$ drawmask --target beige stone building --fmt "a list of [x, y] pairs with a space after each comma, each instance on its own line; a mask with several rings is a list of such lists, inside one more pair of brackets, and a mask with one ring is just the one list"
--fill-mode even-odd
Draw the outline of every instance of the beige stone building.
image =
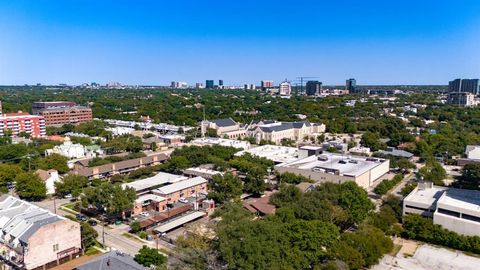
[[247, 135], [254, 138], [257, 144], [258, 143], [263, 140], [267, 141], [271, 141], [279, 145], [283, 139], [289, 139], [295, 141], [301, 141], [305, 137], [315, 136], [321, 133], [325, 132], [325, 125], [321, 124], [311, 123], [307, 121], [295, 122], [279, 122], [272, 120], [263, 120], [250, 123], [247, 129]]

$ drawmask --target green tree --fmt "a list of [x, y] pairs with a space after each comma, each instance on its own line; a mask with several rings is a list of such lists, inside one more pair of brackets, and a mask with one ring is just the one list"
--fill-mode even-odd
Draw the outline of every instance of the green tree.
[[61, 182], [56, 182], [55, 185], [55, 189], [56, 193], [60, 196], [64, 196], [68, 194], [70, 194], [75, 198], [79, 196], [82, 191], [82, 189], [86, 187], [88, 184], [88, 180], [86, 177], [78, 175], [72, 174], [70, 174], [63, 177], [62, 178]]
[[69, 170], [67, 163], [68, 159], [67, 157], [57, 154], [51, 154], [51, 155], [41, 158], [36, 161], [36, 164], [37, 168], [46, 170], [53, 169], [57, 170], [60, 174], [62, 174], [68, 172]]
[[435, 161], [431, 161], [433, 162], [428, 162], [425, 166], [420, 169], [419, 172], [420, 176], [426, 181], [428, 181], [432, 182], [436, 185], [440, 185], [443, 186], [444, 184], [443, 180], [446, 178], [446, 173], [441, 164]]
[[155, 269], [160, 269], [167, 262], [167, 258], [163, 254], [159, 253], [157, 249], [151, 248], [148, 247], [144, 245], [138, 252], [134, 257], [134, 260], [138, 263], [146, 267], [155, 267]]
[[250, 193], [260, 194], [264, 192], [266, 189], [266, 185], [265, 180], [266, 172], [259, 167], [252, 167], [254, 168], [250, 168], [246, 175], [244, 182], [244, 191]]
[[14, 182], [15, 181], [15, 177], [22, 172], [21, 168], [17, 165], [4, 164], [0, 164], [0, 192], [5, 193], [9, 192], [8, 191], [8, 185]]
[[361, 142], [360, 142], [362, 146], [369, 147], [372, 151], [376, 151], [387, 148], [386, 147], [386, 144], [380, 141], [380, 136], [376, 133], [371, 132], [367, 131], [362, 135]]
[[82, 245], [84, 249], [88, 249], [90, 247], [94, 246], [96, 243], [96, 238], [98, 237], [98, 233], [97, 232], [91, 225], [86, 222], [82, 222], [81, 225], [81, 235]]
[[209, 197], [213, 199], [218, 203], [222, 203], [229, 200], [238, 198], [242, 193], [242, 183], [240, 179], [229, 172], [224, 174], [223, 176], [218, 174], [213, 176], [212, 179], [211, 184], [209, 185], [212, 191], [209, 193]]
[[461, 176], [457, 182], [453, 185], [463, 188], [474, 189], [480, 189], [480, 164], [468, 164], [463, 167]]
[[21, 198], [24, 199], [37, 201], [45, 198], [47, 190], [45, 184], [36, 174], [30, 173], [20, 173], [15, 177], [16, 187], [15, 185], [17, 195]]
[[302, 197], [302, 193], [300, 189], [293, 185], [282, 184], [280, 188], [280, 191], [273, 194], [270, 199], [270, 202], [276, 206], [279, 207], [287, 206], [289, 204], [298, 202]]

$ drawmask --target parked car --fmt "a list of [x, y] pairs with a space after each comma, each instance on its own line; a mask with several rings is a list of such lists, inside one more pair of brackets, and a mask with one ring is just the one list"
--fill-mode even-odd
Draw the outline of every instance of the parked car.
[[88, 223], [92, 226], [96, 226], [97, 225], [97, 221], [92, 219], [88, 220]]
[[143, 212], [139, 215], [145, 216], [143, 217], [148, 217], [149, 215], [149, 213], [147, 212]]
[[83, 221], [81, 222], [86, 221], [87, 221], [87, 217], [85, 215], [81, 214], [77, 214], [76, 217], [76, 219], [79, 221]]
[[72, 199], [73, 198], [72, 194], [68, 194], [63, 197], [66, 199]]
[[178, 201], [182, 203], [186, 203], [190, 202], [186, 199], [182, 197], [181, 199], [180, 197]]

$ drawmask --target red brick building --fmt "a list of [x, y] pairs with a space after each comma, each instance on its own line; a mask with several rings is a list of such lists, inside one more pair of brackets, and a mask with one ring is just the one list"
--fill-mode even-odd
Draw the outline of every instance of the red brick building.
[[31, 136], [37, 138], [46, 136], [46, 127], [44, 117], [36, 115], [31, 115], [27, 113], [19, 111], [18, 113], [9, 113], [0, 115], [0, 136], [4, 136], [7, 130], [11, 131], [12, 136], [17, 136], [20, 132], [25, 132]]
[[93, 116], [91, 108], [83, 106], [79, 106], [73, 102], [67, 102], [60, 101], [56, 102], [34, 102], [32, 106], [32, 112], [37, 115], [40, 115], [44, 117], [46, 126], [61, 126], [65, 124], [77, 124], [92, 121]]

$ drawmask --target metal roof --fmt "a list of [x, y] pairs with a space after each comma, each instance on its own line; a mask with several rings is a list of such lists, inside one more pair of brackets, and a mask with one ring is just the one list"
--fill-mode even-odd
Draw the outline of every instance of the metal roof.
[[164, 224], [154, 228], [154, 231], [161, 233], [163, 233], [167, 232], [184, 224], [204, 216], [207, 214], [203, 212], [198, 211], [200, 212], [194, 212], [181, 217]]
[[145, 270], [150, 269], [139, 264], [130, 256], [126, 254], [116, 251], [112, 251], [107, 253], [88, 262], [75, 268], [77, 270]]
[[198, 176], [199, 177], [196, 177], [181, 181], [156, 189], [161, 194], [169, 194], [182, 190], [196, 186], [202, 184], [207, 183], [207, 180], [202, 177]]

